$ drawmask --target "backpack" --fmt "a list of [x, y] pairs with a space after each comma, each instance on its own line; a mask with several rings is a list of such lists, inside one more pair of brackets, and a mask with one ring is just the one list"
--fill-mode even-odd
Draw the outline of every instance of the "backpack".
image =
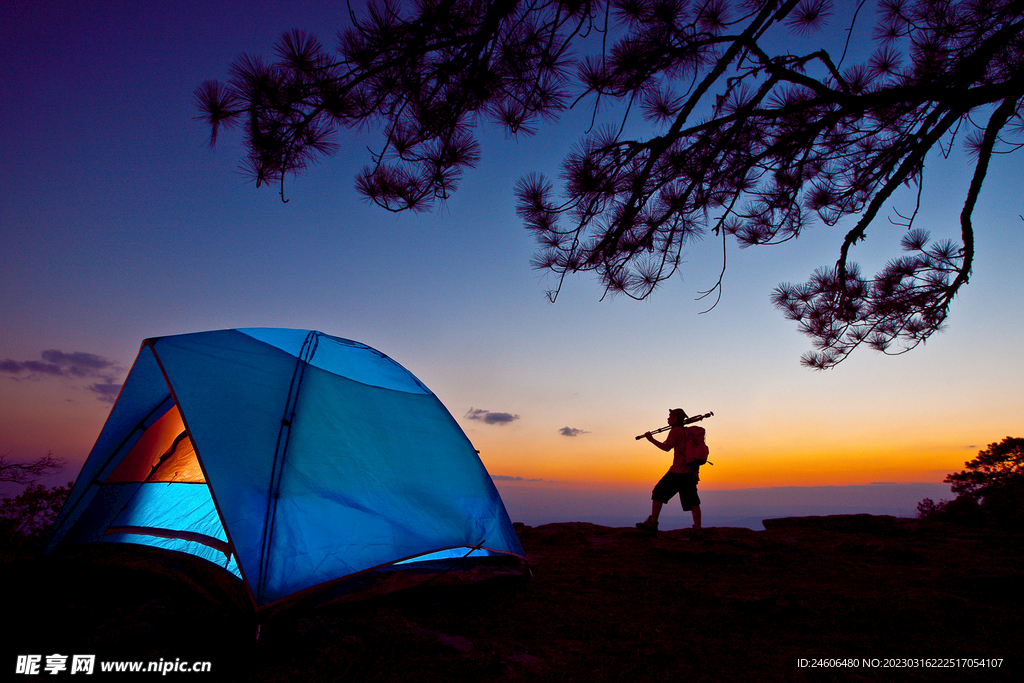
[[707, 463], [709, 455], [709, 449], [705, 441], [706, 429], [699, 427], [686, 427], [686, 443], [684, 452], [686, 455], [687, 462], [693, 462], [699, 466]]

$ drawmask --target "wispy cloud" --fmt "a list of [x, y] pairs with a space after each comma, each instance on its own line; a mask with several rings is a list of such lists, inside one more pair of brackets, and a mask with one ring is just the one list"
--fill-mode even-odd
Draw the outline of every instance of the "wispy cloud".
[[497, 425], [502, 426], [519, 419], [519, 415], [515, 415], [505, 412], [494, 412], [482, 409], [475, 409], [471, 407], [464, 417], [466, 419], [482, 421], [486, 424]]
[[81, 352], [66, 352], [55, 349], [49, 349], [40, 352], [40, 360], [33, 359], [22, 361], [7, 359], [0, 361], [0, 373], [8, 375], [16, 379], [39, 379], [51, 377], [100, 380], [85, 386], [86, 390], [96, 394], [98, 400], [113, 404], [122, 385], [118, 378], [124, 374], [124, 370], [113, 361], [96, 354]]
[[591, 432], [566, 426], [560, 429], [559, 432], [562, 436], [573, 437], [577, 436], [581, 434], [587, 434]]
[[499, 475], [491, 475], [491, 478], [495, 481], [508, 482], [506, 481], [529, 482], [541, 482], [545, 480], [541, 479], [525, 479], [522, 477], [517, 476]]
[[106, 402], [113, 404], [118, 396], [123, 383], [115, 382], [100, 382], [89, 385], [86, 388], [97, 395], [97, 399]]

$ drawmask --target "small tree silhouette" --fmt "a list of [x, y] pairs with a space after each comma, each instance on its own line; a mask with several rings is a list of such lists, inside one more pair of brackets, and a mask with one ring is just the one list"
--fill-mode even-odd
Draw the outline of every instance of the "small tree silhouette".
[[1005, 437], [1002, 442], [989, 444], [987, 448], [980, 451], [975, 459], [965, 462], [965, 470], [947, 475], [944, 481], [949, 484], [957, 499], [936, 503], [928, 498], [918, 505], [919, 514], [924, 518], [949, 519], [964, 521], [982, 519], [1003, 523], [1015, 523], [1019, 525], [1024, 516], [1024, 438]]
[[9, 548], [19, 548], [27, 546], [34, 548], [40, 547], [57, 518], [73, 486], [73, 482], [68, 482], [64, 485], [48, 487], [40, 484], [30, 484], [17, 496], [5, 498], [0, 502], [0, 519], [5, 536], [4, 543]]
[[0, 557], [12, 556], [27, 546], [34, 548], [38, 547], [54, 522], [71, 490], [72, 482], [62, 486], [47, 487], [36, 483], [39, 477], [57, 473], [64, 468], [65, 462], [50, 453], [31, 462], [13, 462], [9, 460], [10, 453], [0, 455], [0, 482], [26, 485], [21, 493], [14, 497], [4, 496], [0, 501]]
[[[553, 301], [570, 273], [594, 272], [609, 293], [644, 299], [679, 270], [684, 247], [709, 232], [724, 243], [730, 235], [743, 247], [796, 239], [813, 221], [835, 226], [843, 217], [858, 216], [843, 237], [835, 266], [819, 269], [803, 285], [780, 284], [772, 300], [815, 344], [802, 362], [818, 370], [836, 365], [863, 343], [884, 353], [903, 353], [941, 329], [952, 300], [971, 275], [974, 255], [973, 211], [993, 154], [1019, 148], [1024, 130], [1024, 5], [1014, 0], [880, 0], [872, 55], [865, 63], [843, 67], [847, 43], [867, 0], [859, 2], [850, 25], [827, 41], [843, 47], [838, 59], [825, 48], [797, 55], [768, 49], [782, 33], [803, 37], [825, 26], [834, 12], [830, 0], [418, 0], [407, 10], [396, 0], [375, 1], [341, 36], [336, 55], [300, 31], [283, 35], [273, 64], [246, 55], [235, 61], [227, 85], [208, 81], [197, 90], [197, 103], [215, 141], [221, 125], [242, 125], [249, 152], [246, 164], [257, 184], [276, 183], [284, 199], [284, 179], [335, 151], [338, 128], [368, 125], [381, 128], [385, 141], [355, 181], [361, 194], [389, 211], [424, 210], [454, 191], [464, 170], [480, 160], [473, 129], [484, 118], [514, 135], [531, 133], [536, 125], [589, 96], [596, 112], [604, 101], [623, 102], [627, 113], [619, 125], [590, 132], [563, 163], [561, 192], [540, 174], [521, 179], [515, 188], [519, 214], [540, 245], [533, 265], [556, 275]], [[960, 239], [935, 242], [914, 225], [918, 207], [899, 219], [908, 228], [901, 255], [870, 278], [849, 257], [895, 191], [905, 185], [922, 188], [926, 156], [948, 155], [957, 136], [965, 140], [975, 165], [960, 217]], [[643, 140], [624, 136], [625, 122], [638, 111], [656, 132]], [[577, 61], [572, 50], [598, 43], [598, 53]], [[704, 295], [721, 296], [722, 276]]]

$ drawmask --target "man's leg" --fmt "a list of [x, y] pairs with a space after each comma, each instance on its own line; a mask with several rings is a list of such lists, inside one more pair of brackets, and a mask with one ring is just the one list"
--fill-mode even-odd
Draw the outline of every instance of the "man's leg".
[[693, 524], [693, 529], [701, 529], [701, 511], [699, 506], [695, 506], [692, 508]]
[[658, 518], [664, 503], [652, 498], [652, 512], [650, 517], [644, 521], [636, 524], [636, 527], [644, 531], [657, 531], [658, 527]]

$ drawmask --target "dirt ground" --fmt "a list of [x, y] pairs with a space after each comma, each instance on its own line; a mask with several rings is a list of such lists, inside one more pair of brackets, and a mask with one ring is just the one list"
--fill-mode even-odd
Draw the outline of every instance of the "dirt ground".
[[[355, 604], [332, 604], [283, 612], [257, 627], [253, 618], [193, 582], [122, 567], [63, 560], [25, 560], [2, 567], [5, 590], [4, 665], [13, 672], [18, 654], [96, 654], [99, 660], [210, 661], [211, 673], [187, 677], [223, 681], [588, 681], [875, 681], [1010, 680], [1021, 667], [1022, 620], [1021, 563], [1024, 534], [927, 526], [912, 520], [855, 515], [768, 521], [766, 531], [729, 528], [710, 529], [703, 540], [691, 540], [688, 530], [662, 532], [655, 536], [580, 522], [517, 528], [532, 570], [532, 579], [494, 581], [459, 587], [427, 587]], [[119, 674], [118, 679], [153, 678], [158, 674]]]

